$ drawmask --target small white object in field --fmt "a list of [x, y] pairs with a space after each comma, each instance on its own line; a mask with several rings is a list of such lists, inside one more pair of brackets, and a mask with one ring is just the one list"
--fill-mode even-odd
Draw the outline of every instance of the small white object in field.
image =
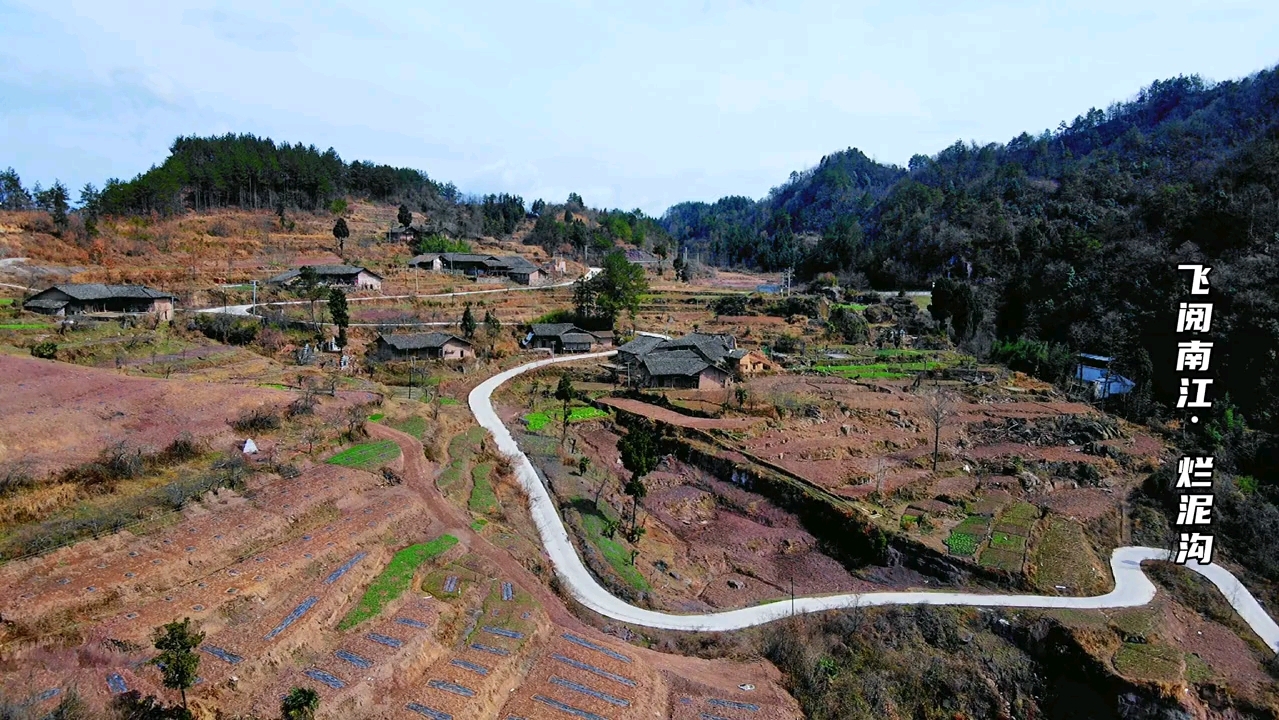
[[746, 691], [753, 691], [756, 687], [752, 684], [746, 683], [748, 684], [743, 684], [739, 685], [739, 689]]
[[248, 454], [254, 454], [258, 452], [257, 444], [251, 439], [247, 439], [244, 445], [243, 449], [243, 453]]

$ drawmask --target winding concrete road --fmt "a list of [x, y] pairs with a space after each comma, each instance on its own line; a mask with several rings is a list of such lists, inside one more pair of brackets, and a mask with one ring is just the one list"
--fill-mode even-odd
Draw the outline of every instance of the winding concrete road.
[[[786, 600], [734, 610], [693, 615], [673, 614], [636, 607], [610, 594], [597, 582], [575, 550], [556, 507], [539, 475], [496, 413], [491, 402], [492, 392], [509, 380], [525, 372], [556, 363], [610, 357], [616, 352], [589, 354], [564, 356], [532, 362], [497, 374], [478, 385], [469, 395], [469, 406], [480, 424], [493, 435], [500, 450], [512, 458], [514, 468], [529, 497], [531, 514], [560, 580], [577, 601], [594, 611], [615, 620], [653, 628], [688, 631], [729, 631], [762, 624], [798, 613], [808, 613], [843, 608], [901, 604], [923, 604], [1002, 607], [1093, 609], [1139, 606], [1151, 602], [1157, 590], [1139, 566], [1143, 561], [1167, 559], [1168, 551], [1149, 547], [1123, 547], [1115, 549], [1110, 562], [1116, 588], [1105, 595], [1090, 597], [985, 594], [956, 592], [891, 592], [798, 597], [794, 601]], [[1248, 591], [1230, 572], [1217, 565], [1199, 566], [1193, 563], [1186, 566], [1214, 583], [1240, 615], [1273, 650], [1279, 652], [1279, 627]]]

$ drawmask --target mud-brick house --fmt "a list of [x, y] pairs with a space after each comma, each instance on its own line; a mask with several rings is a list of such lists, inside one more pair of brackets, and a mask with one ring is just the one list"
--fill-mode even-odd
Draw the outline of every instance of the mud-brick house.
[[[312, 265], [320, 284], [332, 286], [348, 286], [360, 289], [381, 290], [383, 278], [379, 275], [363, 267], [344, 265]], [[287, 271], [268, 280], [268, 284], [281, 285], [290, 285], [298, 281], [301, 275], [302, 269], [298, 268]]]
[[779, 371], [779, 366], [760, 351], [751, 349], [736, 349], [728, 352], [726, 356], [726, 362], [739, 376], [746, 377]]
[[23, 303], [24, 310], [45, 314], [62, 316], [99, 313], [126, 314], [155, 314], [163, 321], [172, 320], [176, 300], [175, 295], [141, 285], [113, 285], [89, 283], [85, 284], [63, 284], [55, 285], [33, 296]]
[[473, 344], [465, 339], [446, 333], [432, 332], [430, 333], [392, 334], [379, 335], [375, 340], [374, 349], [375, 356], [382, 360], [406, 359], [412, 357], [442, 360], [461, 360], [475, 357]]

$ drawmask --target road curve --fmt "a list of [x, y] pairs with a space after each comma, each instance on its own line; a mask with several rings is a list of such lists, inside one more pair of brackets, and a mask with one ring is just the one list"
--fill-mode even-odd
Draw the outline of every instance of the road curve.
[[[635, 607], [614, 596], [599, 584], [578, 555], [544, 483], [491, 406], [492, 391], [519, 374], [551, 364], [609, 357], [613, 352], [564, 356], [532, 362], [500, 373], [479, 384], [469, 395], [469, 405], [479, 424], [493, 435], [499, 449], [512, 459], [513, 467], [529, 498], [531, 514], [560, 580], [577, 601], [594, 611], [615, 620], [653, 628], [687, 631], [729, 631], [762, 624], [792, 615], [792, 603], [789, 599], [735, 610], [701, 614], [673, 614]], [[1157, 589], [1139, 567], [1142, 561], [1166, 559], [1169, 551], [1146, 547], [1123, 547], [1115, 549], [1110, 562], [1116, 588], [1105, 595], [1090, 597], [985, 594], [957, 592], [890, 592], [799, 597], [793, 600], [793, 613], [807, 613], [860, 606], [920, 604], [1002, 607], [1092, 609], [1140, 606], [1152, 601]], [[1198, 566], [1192, 563], [1186, 566], [1214, 583], [1245, 621], [1274, 650], [1279, 652], [1279, 626], [1231, 573], [1218, 565]]]

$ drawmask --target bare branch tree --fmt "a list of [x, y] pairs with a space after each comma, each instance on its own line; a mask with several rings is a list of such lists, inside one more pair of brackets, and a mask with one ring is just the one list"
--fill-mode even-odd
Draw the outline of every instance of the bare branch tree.
[[933, 473], [937, 471], [940, 443], [940, 431], [956, 412], [957, 404], [952, 394], [935, 386], [925, 397], [925, 413], [928, 420], [934, 428], [934, 446], [932, 464]]

